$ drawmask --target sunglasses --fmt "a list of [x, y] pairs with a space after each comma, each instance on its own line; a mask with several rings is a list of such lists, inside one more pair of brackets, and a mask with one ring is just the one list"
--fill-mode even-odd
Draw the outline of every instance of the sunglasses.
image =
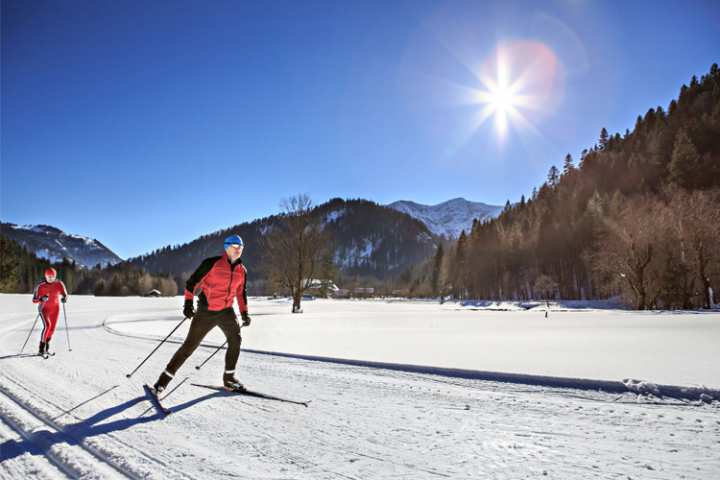
[[231, 247], [236, 249], [240, 249], [244, 247], [243, 245], [237, 244], [226, 244], [226, 248], [230, 248]]

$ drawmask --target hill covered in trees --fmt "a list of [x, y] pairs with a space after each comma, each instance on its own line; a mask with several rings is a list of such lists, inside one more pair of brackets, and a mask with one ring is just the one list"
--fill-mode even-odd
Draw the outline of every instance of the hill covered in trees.
[[85, 268], [65, 258], [62, 262], [51, 263], [44, 258], [40, 258], [12, 239], [0, 234], [0, 293], [30, 293], [43, 278], [44, 270], [51, 266], [57, 270], [59, 279], [64, 282], [70, 294], [93, 294], [101, 296], [144, 295], [155, 289], [163, 295], [177, 295], [176, 283], [172, 277], [152, 275], [138, 267], [126, 263], [105, 267]]
[[[436, 246], [436, 239], [424, 224], [408, 215], [370, 201], [358, 199], [346, 200], [336, 198], [313, 208], [310, 215], [321, 224], [329, 240], [332, 254], [319, 274], [321, 278], [331, 279], [343, 285], [353, 284], [379, 286], [389, 283], [409, 268], [422, 262], [434, 253]], [[154, 273], [171, 275], [176, 278], [180, 287], [204, 258], [222, 254], [223, 238], [232, 233], [237, 233], [243, 238], [246, 246], [242, 260], [248, 267], [250, 274], [249, 289], [251, 294], [268, 293], [273, 288], [265, 285], [267, 274], [267, 259], [264, 250], [263, 237], [277, 225], [282, 216], [276, 215], [253, 221], [240, 224], [202, 236], [186, 244], [163, 247], [148, 254], [129, 259], [128, 263]]]
[[720, 286], [720, 73], [716, 64], [699, 80], [694, 76], [667, 108], [652, 108], [638, 118], [632, 131], [610, 134], [603, 127], [596, 145], [583, 151], [578, 163], [568, 154], [561, 169], [552, 166], [545, 183], [515, 204], [508, 203], [498, 218], [475, 224], [469, 233], [460, 237], [439, 265], [442, 288], [460, 297], [496, 299], [522, 299], [546, 297], [572, 299], [601, 298], [621, 294], [628, 304], [640, 309], [706, 307], [710, 305], [710, 288]]
[[55, 227], [48, 225], [20, 225], [0, 222], [0, 234], [18, 243], [40, 258], [44, 258], [51, 262], [57, 263], [66, 260], [88, 268], [98, 265], [103, 266], [113, 265], [122, 262], [121, 258], [98, 240], [75, 234], [69, 234]]

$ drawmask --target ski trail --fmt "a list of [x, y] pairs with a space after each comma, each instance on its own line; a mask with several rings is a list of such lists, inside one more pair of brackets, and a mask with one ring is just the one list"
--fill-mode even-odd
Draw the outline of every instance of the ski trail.
[[[189, 479], [195, 478], [170, 466], [166, 463], [117, 438], [109, 432], [102, 432], [102, 440], [85, 438], [86, 430], [92, 430], [96, 425], [84, 425], [85, 421], [71, 412], [76, 408], [68, 409], [33, 391], [4, 371], [2, 377], [5, 382], [0, 384], [0, 410], [3, 419], [10, 428], [24, 440], [25, 445], [12, 445], [25, 447], [25, 450], [39, 449], [47, 456], [49, 461], [70, 478], [101, 478], [162, 479], [168, 478]], [[63, 423], [59, 420], [64, 417], [74, 419], [78, 423]], [[55, 411], [51, 412], [39, 405], [40, 401]], [[136, 403], [142, 403], [144, 397], [139, 396]], [[5, 328], [3, 332], [10, 332], [13, 328]], [[0, 453], [0, 458], [4, 459], [4, 454]], [[95, 471], [101, 476], [93, 476]]]
[[[12, 458], [5, 459], [5, 456], [10, 457], [15, 452], [6, 449], [5, 453], [0, 452], [0, 458], [2, 458], [2, 469], [0, 469], [0, 479], [5, 480], [12, 480], [29, 477], [27, 472], [33, 472], [32, 477], [39, 480], [69, 478], [67, 474], [61, 470], [61, 468], [52, 463], [50, 459], [45, 457], [43, 451], [39, 448], [33, 449], [16, 455]], [[8, 445], [20, 445], [26, 440], [4, 416], [0, 420], [0, 443]]]
[[129, 478], [135, 480], [142, 478], [125, 471], [91, 447], [84, 445], [65, 433], [58, 427], [47, 421], [30, 407], [26, 405], [5, 388], [0, 385], [0, 410], [4, 422], [30, 445], [40, 449], [49, 461], [69, 478], [93, 479], [112, 478]]
[[[94, 456], [99, 461], [108, 465], [125, 478], [140, 479], [165, 478], [192, 479], [196, 478], [178, 470], [110, 433], [102, 433], [102, 440], [98, 440], [83, 438], [86, 433], [85, 428], [92, 429], [94, 425], [82, 427], [84, 421], [65, 408], [48, 399], [42, 399], [43, 403], [57, 410], [57, 414], [53, 415], [49, 413], [37, 403], [37, 399], [42, 397], [27, 388], [20, 382], [5, 373], [3, 378], [11, 383], [19, 390], [23, 390], [24, 394], [10, 391], [7, 385], [0, 384], [0, 393], [10, 400], [21, 409], [57, 434], [58, 438], [75, 445]], [[68, 416], [79, 422], [72, 424], [63, 424], [56, 420]], [[145, 398], [138, 395], [136, 403], [143, 404]], [[146, 417], [147, 421], [154, 417]], [[31, 437], [28, 441], [33, 442]]]

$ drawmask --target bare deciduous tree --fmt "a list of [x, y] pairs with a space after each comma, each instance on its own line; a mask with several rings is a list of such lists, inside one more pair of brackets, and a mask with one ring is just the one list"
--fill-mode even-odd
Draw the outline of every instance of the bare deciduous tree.
[[650, 290], [648, 268], [654, 256], [658, 237], [658, 225], [663, 223], [664, 212], [652, 198], [637, 198], [627, 202], [615, 220], [605, 219], [605, 233], [600, 242], [599, 248], [594, 257], [594, 265], [596, 270], [619, 282], [623, 288], [629, 288], [637, 310], [644, 310], [654, 302], [648, 300]]
[[697, 191], [689, 192], [681, 189], [672, 193], [669, 204], [672, 214], [674, 227], [680, 240], [681, 255], [691, 266], [702, 290], [702, 307], [710, 308], [711, 271], [719, 266], [718, 255], [714, 250], [720, 237], [720, 194], [716, 191]]
[[292, 313], [301, 313], [301, 300], [304, 293], [310, 285], [314, 276], [320, 269], [329, 244], [319, 219], [312, 217], [312, 202], [308, 195], [298, 194], [282, 201], [280, 206], [282, 211], [279, 222], [273, 226], [263, 239], [266, 257], [268, 262], [268, 270], [271, 281], [289, 291], [293, 300]]
[[548, 300], [554, 297], [556, 292], [558, 288], [558, 284], [552, 278], [547, 275], [541, 274], [536, 280], [534, 286], [534, 290], [535, 294], [540, 296], [540, 298], [544, 300]]

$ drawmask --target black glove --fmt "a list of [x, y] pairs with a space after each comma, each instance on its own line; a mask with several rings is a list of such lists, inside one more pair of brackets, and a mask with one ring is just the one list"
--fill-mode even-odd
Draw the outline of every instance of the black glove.
[[61, 299], [61, 301], [62, 303], [66, 303], [67, 301], [67, 296], [63, 296]]
[[44, 302], [48, 301], [49, 297], [48, 295], [43, 295], [45, 296], [42, 296], [40, 300], [43, 302]]
[[194, 307], [194, 303], [192, 299], [186, 299], [184, 304], [183, 313], [185, 317], [191, 319], [194, 317], [195, 313]]
[[249, 326], [251, 322], [251, 319], [248, 313], [249, 312], [241, 312], [241, 317], [243, 321], [242, 326]]

